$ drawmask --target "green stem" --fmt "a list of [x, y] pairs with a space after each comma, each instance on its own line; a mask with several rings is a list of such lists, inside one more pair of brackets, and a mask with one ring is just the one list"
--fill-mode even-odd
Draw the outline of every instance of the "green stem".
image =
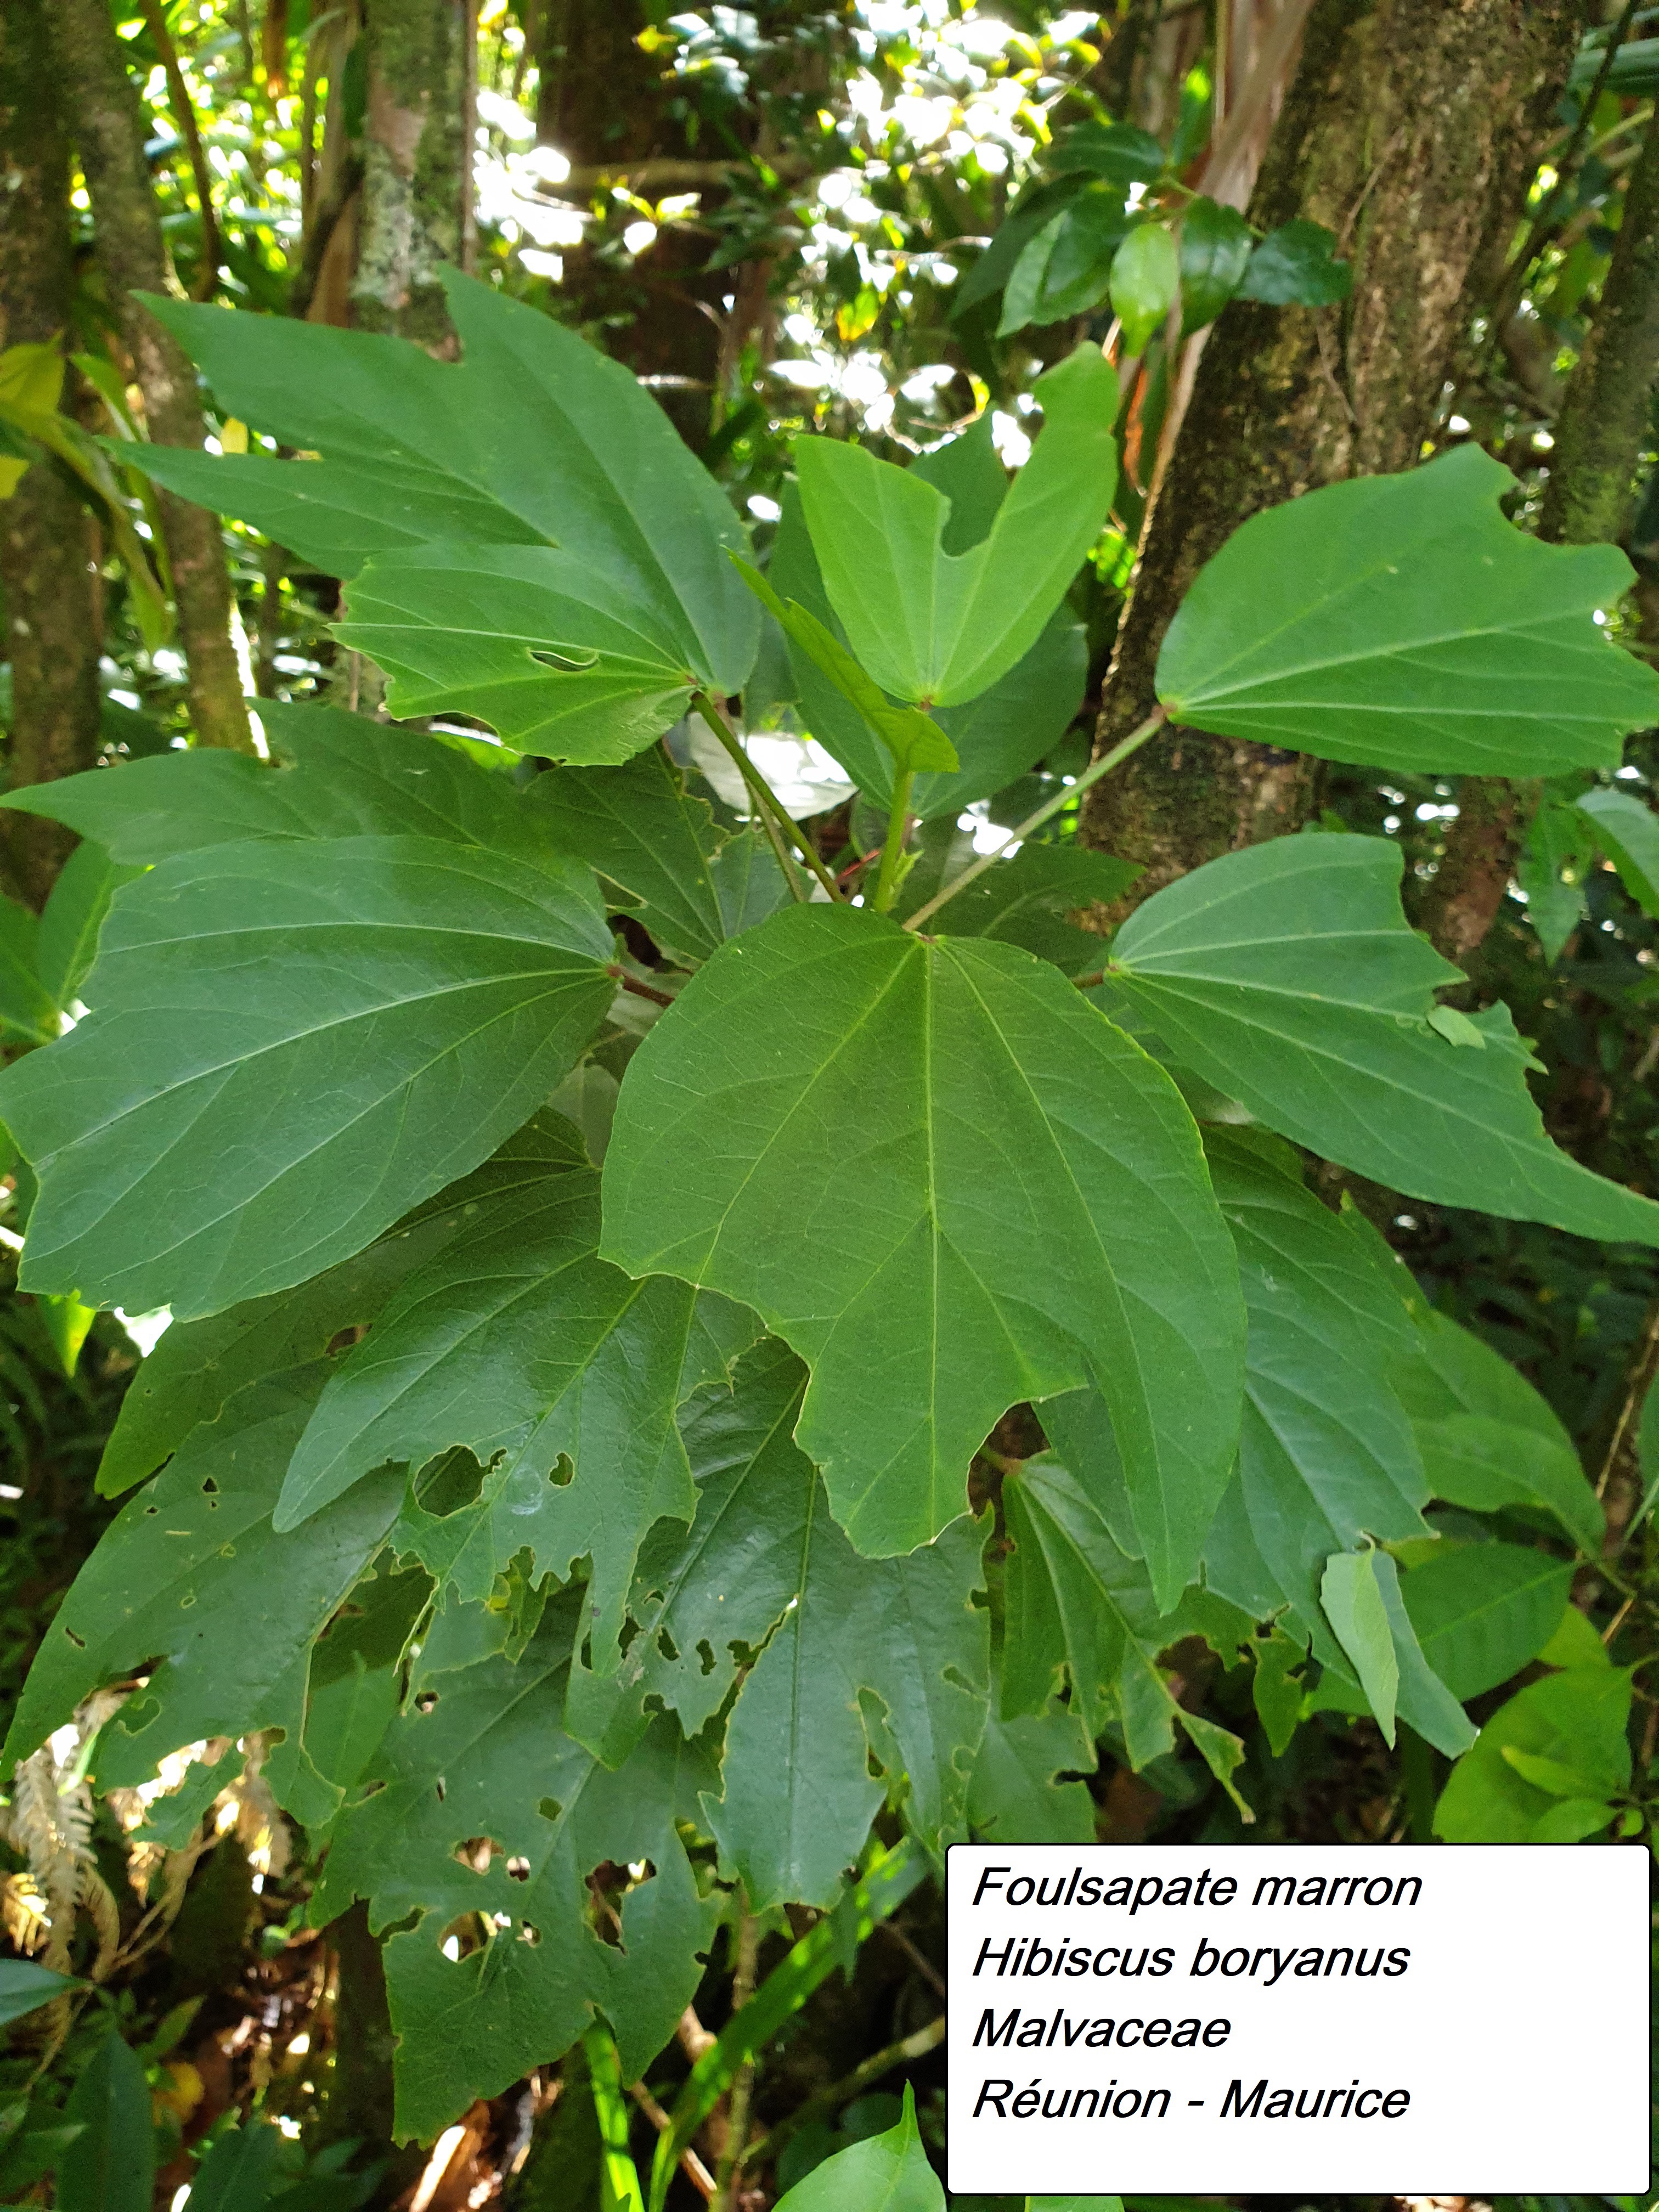
[[1152, 737], [1167, 720], [1167, 710], [1160, 706], [1121, 742], [1089, 766], [1083, 774], [1012, 830], [1004, 847], [980, 857], [902, 924], [907, 930], [915, 931], [951, 899], [1001, 859], [1008, 846], [1022, 843], [1055, 814], [1077, 799], [1102, 778]]
[[859, 2095], [862, 2090], [897, 2066], [910, 2063], [933, 2051], [945, 2039], [947, 2021], [942, 2014], [925, 2027], [878, 2051], [838, 2081], [815, 2094], [763, 2136], [757, 2139], [743, 2154], [742, 2164], [753, 2166], [770, 2161], [802, 2126], [828, 2116]]
[[878, 878], [871, 902], [873, 911], [885, 913], [890, 908], [896, 892], [908, 824], [908, 807], [915, 771], [901, 769], [895, 781], [885, 840]]
[[793, 845], [833, 901], [844, 903], [843, 895], [811, 843], [781, 806], [759, 775], [715, 704], [703, 693], [694, 697], [695, 707], [721, 744], [741, 775], [797, 900], [805, 897], [787, 847]]

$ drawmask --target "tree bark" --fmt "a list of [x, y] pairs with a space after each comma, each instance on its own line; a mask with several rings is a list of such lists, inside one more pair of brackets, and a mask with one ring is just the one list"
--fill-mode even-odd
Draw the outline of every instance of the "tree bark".
[[[1263, 231], [1304, 216], [1329, 227], [1354, 269], [1352, 296], [1341, 308], [1312, 310], [1236, 301], [1224, 311], [1202, 355], [1189, 407], [1144, 532], [1139, 566], [1105, 692], [1096, 742], [1104, 750], [1152, 710], [1156, 658], [1170, 622], [1199, 568], [1249, 515], [1337, 479], [1406, 468], [1418, 459], [1474, 311], [1489, 292], [1575, 47], [1578, 0], [1318, 0], [1308, 21], [1301, 58], [1249, 207], [1249, 221]], [[1085, 842], [1143, 864], [1131, 903], [1217, 854], [1300, 826], [1315, 800], [1315, 769], [1301, 757], [1173, 726], [1091, 793], [1081, 830]]]
[[441, 264], [466, 268], [472, 259], [471, 157], [476, 100], [476, 0], [366, 0], [365, 30], [368, 91], [362, 208], [349, 295], [352, 320], [359, 329], [404, 336], [437, 353], [453, 352], [455, 343], [439, 276]]
[[[98, 668], [101, 606], [95, 560], [98, 526], [58, 464], [46, 457], [27, 470], [0, 510], [0, 581], [3, 586], [12, 699], [7, 779], [13, 789], [92, 767], [96, 761], [100, 715]], [[68, 217], [70, 183], [68, 147], [49, 61], [46, 0], [11, 0], [0, 17], [0, 161], [3, 162], [8, 204], [0, 233], [0, 345], [62, 344], [70, 324], [74, 281]], [[38, 910], [75, 840], [57, 824], [17, 812], [3, 817], [3, 855], [8, 888]]]
[[[120, 318], [134, 379], [143, 394], [148, 433], [158, 443], [199, 448], [204, 434], [194, 370], [186, 355], [134, 296], [143, 291], [175, 291], [146, 161], [142, 107], [106, 0], [51, 0], [57, 81], [62, 85], [90, 198], [96, 252], [112, 305]], [[232, 631], [232, 598], [217, 517], [165, 491], [157, 494], [187, 668], [187, 704], [198, 741], [246, 751], [254, 750]]]
[[[1659, 123], [1650, 122], [1628, 185], [1621, 223], [1595, 320], [1570, 378], [1554, 423], [1555, 443], [1539, 525], [1540, 538], [1564, 544], [1618, 543], [1630, 528], [1637, 474], [1649, 436], [1650, 410], [1659, 365]], [[1449, 830], [1440, 865], [1420, 903], [1419, 920], [1444, 955], [1465, 966], [1474, 960], [1498, 915], [1540, 793], [1537, 783], [1468, 778], [1459, 788], [1460, 815]]]
[[[656, 386], [656, 396], [688, 441], [699, 447], [708, 433], [711, 396], [720, 375], [723, 301], [741, 283], [732, 270], [707, 271], [709, 235], [692, 226], [668, 225], [625, 271], [606, 265], [583, 246], [568, 249], [556, 306], [641, 378], [673, 380]], [[660, 69], [636, 43], [649, 18], [637, 0], [546, 0], [539, 13], [538, 137], [589, 175], [687, 161], [696, 153], [664, 98]], [[671, 189], [665, 178], [647, 187], [653, 191]]]

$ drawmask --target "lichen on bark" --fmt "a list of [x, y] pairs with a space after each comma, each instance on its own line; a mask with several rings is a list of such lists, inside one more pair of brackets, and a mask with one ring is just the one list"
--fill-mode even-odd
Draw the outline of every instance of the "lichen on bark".
[[443, 264], [464, 268], [471, 262], [471, 146], [473, 131], [475, 20], [474, 0], [368, 0], [364, 18], [368, 82], [362, 211], [349, 295], [352, 320], [360, 329], [403, 335], [437, 352], [451, 350], [454, 343], [439, 275]]
[[[44, 457], [27, 469], [0, 509], [0, 584], [3, 584], [7, 657], [11, 668], [11, 715], [7, 749], [7, 782], [12, 789], [89, 768], [96, 759], [100, 709], [98, 665], [101, 620], [96, 526], [77, 491], [55, 461]], [[70, 154], [50, 66], [45, 0], [10, 0], [0, 16], [0, 346], [64, 344], [75, 287], [68, 220]], [[55, 823], [11, 812], [0, 827], [7, 890], [37, 908], [43, 903], [73, 839]]]

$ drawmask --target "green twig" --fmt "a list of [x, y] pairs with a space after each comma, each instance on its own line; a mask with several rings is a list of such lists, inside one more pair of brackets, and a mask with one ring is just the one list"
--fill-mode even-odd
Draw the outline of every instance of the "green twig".
[[787, 847], [793, 845], [833, 901], [844, 903], [843, 895], [808, 839], [790, 817], [760, 776], [714, 702], [704, 693], [695, 696], [694, 704], [738, 769], [797, 900], [805, 897]]
[[881, 863], [871, 902], [873, 911], [885, 913], [890, 908], [897, 890], [908, 824], [908, 807], [915, 772], [903, 769], [896, 777]]
[[1167, 720], [1167, 712], [1161, 705], [1124, 739], [1089, 766], [1081, 775], [1014, 828], [1003, 847], [976, 860], [903, 923], [905, 929], [915, 931], [947, 902], [1000, 860], [1008, 847], [1023, 842], [1053, 816], [1076, 799], [1154, 735]]
[[[754, 2063], [751, 2053], [738, 2066], [729, 2093], [726, 2129], [722, 2148], [717, 2162], [712, 2212], [733, 2212], [736, 2202], [738, 2171], [744, 2160], [754, 2080]], [[760, 1936], [760, 1922], [750, 1912], [746, 1892], [740, 1886], [737, 1893], [736, 1961], [732, 1995], [733, 2014], [739, 2014], [754, 1994]]]

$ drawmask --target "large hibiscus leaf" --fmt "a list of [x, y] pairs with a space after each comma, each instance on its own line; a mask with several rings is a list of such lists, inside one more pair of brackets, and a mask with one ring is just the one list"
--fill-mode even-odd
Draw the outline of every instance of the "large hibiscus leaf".
[[1525, 1081], [1530, 1055], [1501, 1003], [1473, 1018], [1436, 1006], [1436, 987], [1467, 980], [1409, 928], [1398, 904], [1401, 852], [1382, 839], [1319, 836], [1278, 840], [1222, 857], [1155, 893], [1117, 933], [1100, 1000], [1110, 1012], [1146, 1026], [1174, 1058], [1284, 1135], [1389, 1188], [1438, 1203], [1541, 1222], [1589, 1237], [1659, 1243], [1659, 1206], [1587, 1170], [1551, 1143]]
[[1630, 563], [1614, 546], [1550, 546], [1512, 526], [1499, 504], [1515, 487], [1511, 472], [1473, 443], [1406, 475], [1368, 477], [1328, 487], [1250, 518], [1202, 569], [1168, 631], [1157, 666], [1157, 690], [1174, 720], [1206, 731], [1402, 772], [1538, 776], [1618, 762], [1623, 734], [1659, 720], [1659, 674], [1610, 642], [1599, 620], [1633, 582]]
[[1235, 1262], [1211, 1192], [1195, 1129], [1168, 1079], [1048, 966], [1011, 947], [977, 939], [925, 940], [874, 915], [800, 906], [727, 944], [690, 984], [629, 1064], [605, 1170], [605, 1255], [633, 1273], [673, 1273], [750, 1304], [812, 1368], [797, 1438], [823, 1471], [836, 1516], [866, 1554], [895, 1554], [930, 1540], [963, 1511], [969, 1460], [1006, 1407], [1095, 1380], [1111, 1408], [1155, 1583], [1174, 1601], [1227, 1476], [1236, 1442], [1243, 1330]]
[[537, 1107], [574, 1061], [611, 1001], [611, 940], [590, 875], [556, 859], [540, 865], [425, 837], [222, 844], [166, 862], [116, 895], [86, 994], [94, 1011], [64, 1039], [0, 1075], [0, 1112], [41, 1181], [22, 1269], [25, 1286], [141, 1311], [167, 1304], [188, 1318], [295, 1283], [359, 1249], [409, 1209], [477, 1164]]

